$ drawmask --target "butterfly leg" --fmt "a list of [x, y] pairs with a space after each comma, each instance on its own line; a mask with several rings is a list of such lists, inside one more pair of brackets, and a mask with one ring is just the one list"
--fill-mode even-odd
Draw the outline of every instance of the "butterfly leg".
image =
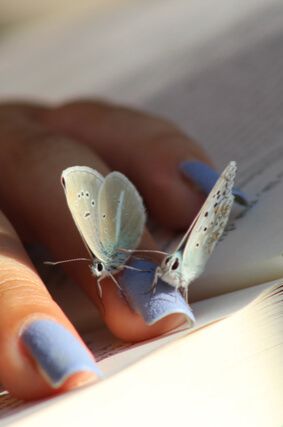
[[126, 265], [124, 265], [123, 268], [135, 271], [144, 272], [149, 272], [152, 270], [146, 270], [137, 268], [132, 266]]
[[114, 276], [115, 275], [112, 275], [109, 271], [108, 273], [109, 275], [118, 288], [123, 295], [123, 290]]
[[[103, 275], [97, 279], [97, 283], [98, 291], [100, 299], [102, 299], [102, 288], [100, 283], [103, 279], [106, 276], [104, 275]], [[116, 285], [123, 295], [123, 291], [117, 280], [115, 278], [109, 271], [108, 274]]]
[[188, 304], [188, 288], [187, 286], [184, 290], [184, 298], [187, 304]]
[[176, 290], [179, 291], [186, 302], [187, 304], [188, 302], [188, 287], [181, 287], [178, 289], [177, 287]]
[[97, 281], [97, 286], [98, 290], [99, 298], [102, 299], [102, 288], [100, 282], [103, 278], [103, 276], [102, 276], [98, 278]]
[[150, 288], [147, 292], [144, 293], [146, 294], [150, 293], [155, 294], [157, 287], [158, 280], [160, 276], [160, 270], [158, 266], [155, 271], [154, 277]]
[[174, 295], [175, 293], [175, 304], [177, 304], [178, 297], [178, 293], [179, 291], [177, 287], [175, 289]]

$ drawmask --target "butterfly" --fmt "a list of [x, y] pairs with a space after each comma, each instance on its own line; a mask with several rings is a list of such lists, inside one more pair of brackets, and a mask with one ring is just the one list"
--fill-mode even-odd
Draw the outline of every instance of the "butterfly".
[[100, 298], [102, 295], [101, 280], [107, 276], [112, 277], [113, 281], [120, 287], [113, 275], [123, 268], [134, 268], [125, 264], [130, 255], [129, 251], [134, 249], [138, 246], [143, 232], [146, 219], [145, 210], [142, 199], [133, 184], [121, 173], [115, 171], [110, 173], [105, 177], [92, 168], [83, 166], [74, 166], [66, 169], [62, 172], [61, 179], [70, 213], [92, 258], [91, 272], [98, 278], [97, 283]]
[[216, 244], [220, 238], [226, 226], [233, 203], [234, 197], [232, 193], [237, 167], [235, 162], [231, 161], [220, 176], [208, 196], [202, 207], [196, 217], [176, 248], [171, 254], [167, 255], [156, 269], [154, 278], [151, 289], [155, 290], [159, 278], [177, 289], [183, 290], [186, 301], [188, 297], [188, 287], [190, 283], [201, 275], [210, 256]]

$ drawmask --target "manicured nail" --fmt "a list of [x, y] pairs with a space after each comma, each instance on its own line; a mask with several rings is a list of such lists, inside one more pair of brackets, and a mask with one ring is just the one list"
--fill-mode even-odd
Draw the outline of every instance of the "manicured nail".
[[142, 260], [132, 259], [129, 264], [131, 266], [144, 271], [139, 271], [124, 269], [119, 278], [119, 283], [128, 302], [134, 311], [141, 315], [144, 320], [147, 324], [152, 325], [164, 318], [172, 314], [178, 313], [182, 314], [191, 326], [195, 320], [192, 311], [179, 292], [171, 286], [159, 280], [155, 292], [150, 291], [152, 284], [155, 270], [157, 265], [147, 260]]
[[53, 388], [58, 388], [68, 379], [76, 373], [83, 372], [95, 373], [99, 377], [103, 377], [102, 373], [90, 355], [79, 341], [64, 327], [55, 321], [47, 319], [40, 319], [32, 322], [25, 327], [21, 334], [21, 339], [28, 352], [36, 362], [40, 371], [44, 377]]
[[[195, 183], [205, 195], [208, 195], [211, 190], [215, 184], [220, 175], [212, 168], [208, 164], [198, 161], [185, 161], [180, 164], [180, 169], [184, 175]], [[233, 193], [236, 202], [244, 206], [248, 206], [250, 203], [250, 201], [246, 194], [237, 188], [233, 188]]]

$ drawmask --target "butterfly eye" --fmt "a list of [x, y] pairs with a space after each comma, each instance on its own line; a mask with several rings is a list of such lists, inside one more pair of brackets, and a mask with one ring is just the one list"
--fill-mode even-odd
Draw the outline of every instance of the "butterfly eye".
[[173, 264], [171, 268], [172, 270], [176, 270], [179, 266], [179, 261], [180, 260], [176, 259]]
[[167, 265], [169, 263], [170, 259], [170, 257], [169, 257], [165, 259], [165, 264]]
[[103, 270], [103, 264], [102, 263], [98, 263], [97, 266], [97, 268], [98, 272], [102, 272]]

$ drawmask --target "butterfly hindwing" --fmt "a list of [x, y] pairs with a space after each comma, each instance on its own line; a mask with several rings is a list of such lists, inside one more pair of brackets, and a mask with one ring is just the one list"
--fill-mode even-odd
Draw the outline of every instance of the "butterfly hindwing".
[[[98, 208], [99, 216], [98, 221], [100, 233], [100, 238], [103, 246], [107, 253], [112, 254], [120, 248], [127, 249], [135, 249], [138, 245], [143, 232], [146, 218], [144, 206], [141, 198], [133, 184], [122, 174], [118, 172], [111, 172], [105, 179], [99, 191], [98, 200]], [[125, 255], [125, 259], [129, 257]]]

